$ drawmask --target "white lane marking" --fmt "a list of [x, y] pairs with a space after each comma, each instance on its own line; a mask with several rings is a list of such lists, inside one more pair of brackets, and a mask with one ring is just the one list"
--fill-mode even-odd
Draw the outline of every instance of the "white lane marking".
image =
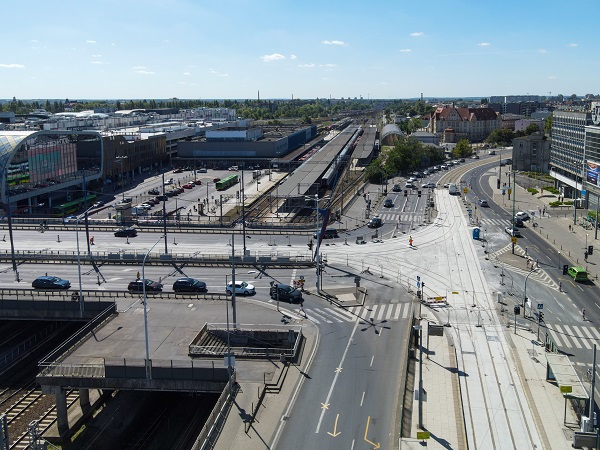
[[373, 355], [370, 363], [370, 367], [372, 367], [374, 360], [374, 355]]
[[320, 314], [316, 311], [314, 309], [312, 310], [306, 310], [305, 308], [305, 311], [309, 317], [309, 318], [312, 317], [308, 314], [310, 313], [313, 317], [315, 315], [319, 317], [321, 320], [326, 322], [327, 323], [333, 323], [333, 322], [329, 320], [321, 314]]
[[386, 305], [379, 305], [379, 310], [376, 319], [378, 321], [382, 320], [382, 317], [383, 319], [385, 313]]
[[289, 285], [292, 286], [296, 276], [296, 273], [297, 269], [293, 269]]
[[[319, 309], [314, 308], [313, 311], [313, 313], [319, 314], [324, 317], [328, 317], [332, 319], [334, 321], [338, 323], [344, 321], [335, 316], [329, 315], [328, 316], [327, 311]], [[332, 323], [334, 322], [330, 322], [328, 323]]]
[[406, 303], [404, 309], [402, 316], [403, 319], [406, 319], [408, 316], [410, 308], [410, 304]]
[[397, 305], [396, 303], [394, 314], [393, 313], [393, 318], [394, 320], [398, 320], [399, 319], [403, 304], [399, 303]]
[[[354, 335], [358, 327], [359, 322], [356, 321], [352, 332], [340, 361], [337, 367], [342, 368], [348, 351], [351, 343], [352, 343]], [[324, 403], [329, 405], [330, 399], [338, 377], [341, 371], [336, 371], [331, 385], [326, 399]], [[319, 433], [320, 428], [326, 409], [322, 409], [322, 410], [315, 433]]]
[[577, 331], [574, 326], [575, 331], [571, 331], [571, 330], [568, 325], [563, 325], [563, 326], [571, 339], [577, 348], [580, 349], [582, 348], [581, 344], [579, 343], [579, 339], [575, 336], [577, 336]]
[[348, 316], [345, 314], [341, 312], [344, 310], [340, 310], [333, 308], [325, 308], [325, 309], [328, 313], [340, 318], [346, 321], [350, 321], [354, 320], [354, 316]]
[[555, 324], [555, 326], [558, 331], [556, 331], [550, 330], [550, 332], [557, 345], [560, 347], [570, 347], [570, 346], [563, 344], [562, 340], [560, 336], [562, 333], [562, 331], [559, 324]]
[[363, 391], [360, 404], [361, 408], [363, 405], [365, 395], [365, 391]]

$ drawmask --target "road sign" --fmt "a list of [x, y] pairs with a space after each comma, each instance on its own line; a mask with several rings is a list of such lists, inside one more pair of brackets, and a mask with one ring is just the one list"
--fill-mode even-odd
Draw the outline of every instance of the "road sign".
[[417, 434], [417, 439], [419, 440], [423, 440], [430, 439], [430, 432], [428, 431], [418, 431]]
[[505, 189], [502, 189], [502, 195], [506, 195]]
[[508, 191], [508, 195], [510, 195], [512, 193], [512, 189], [510, 188], [508, 188], [507, 193]]
[[517, 237], [513, 236], [511, 239], [511, 242], [514, 244], [518, 243], [517, 242]]
[[457, 291], [452, 291], [452, 294], [459, 294], [459, 292]]
[[468, 192], [468, 188], [465, 187], [463, 190], [463, 191], [466, 195]]
[[420, 288], [421, 283], [419, 282], [421, 281], [417, 281], [416, 285], [418, 289], [419, 288]]
[[581, 191], [581, 195], [582, 197], [586, 196], [587, 192], [585, 189], [582, 189]]
[[543, 308], [543, 303], [538, 303], [537, 305], [537, 309], [540, 310], [544, 309]]
[[568, 385], [563, 385], [565, 386], [560, 386], [560, 392], [563, 393], [571, 393], [572, 391], [572, 386]]

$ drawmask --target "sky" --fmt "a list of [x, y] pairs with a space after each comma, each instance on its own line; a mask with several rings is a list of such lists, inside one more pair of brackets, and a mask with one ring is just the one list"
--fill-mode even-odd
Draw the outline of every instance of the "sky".
[[183, 99], [257, 99], [294, 98], [380, 98], [384, 99], [426, 97], [483, 97], [516, 94], [557, 95], [599, 94], [600, 59], [596, 35], [600, 6], [599, 0], [527, 0], [495, 2], [476, 0], [426, 0], [321, 1], [253, 0], [76, 0], [2, 1], [3, 45], [0, 54], [0, 99], [162, 99], [175, 97]]

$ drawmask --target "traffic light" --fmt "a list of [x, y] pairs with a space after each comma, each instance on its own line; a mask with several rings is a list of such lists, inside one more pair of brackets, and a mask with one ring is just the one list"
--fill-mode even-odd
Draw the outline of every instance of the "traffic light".
[[540, 311], [538, 314], [538, 322], [543, 322], [544, 320], [543, 315], [544, 317], [544, 313]]
[[520, 307], [519, 305], [515, 305], [513, 310], [515, 315], [520, 315]]
[[421, 192], [419, 189], [418, 193], [418, 197], [421, 197]]
[[408, 195], [408, 191], [406, 190], [404, 190], [404, 196], [407, 197]]
[[593, 245], [589, 245], [588, 248], [588, 254], [591, 255], [593, 254]]
[[307, 245], [310, 250], [312, 250], [313, 246], [313, 241], [311, 240]]
[[568, 273], [568, 265], [564, 264], [566, 265], [563, 265], [563, 269], [562, 271], [563, 275], [567, 275]]
[[497, 179], [497, 189], [500, 189], [500, 183], [501, 183], [500, 179]]

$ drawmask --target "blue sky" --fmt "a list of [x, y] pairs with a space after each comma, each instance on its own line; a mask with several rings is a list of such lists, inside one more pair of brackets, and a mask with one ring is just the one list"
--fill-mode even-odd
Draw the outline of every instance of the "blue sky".
[[288, 98], [345, 97], [384, 98], [433, 97], [461, 97], [517, 94], [562, 95], [600, 93], [599, 84], [594, 82], [600, 72], [597, 33], [600, 4], [599, 0], [577, 0], [566, 3], [555, 0], [506, 1], [498, 3], [478, 0], [381, 1], [361, 2], [350, 1], [222, 0], [77, 0], [25, 0], [3, 4], [3, 48], [0, 54], [0, 98], [118, 99], [183, 98], [257, 98]]

